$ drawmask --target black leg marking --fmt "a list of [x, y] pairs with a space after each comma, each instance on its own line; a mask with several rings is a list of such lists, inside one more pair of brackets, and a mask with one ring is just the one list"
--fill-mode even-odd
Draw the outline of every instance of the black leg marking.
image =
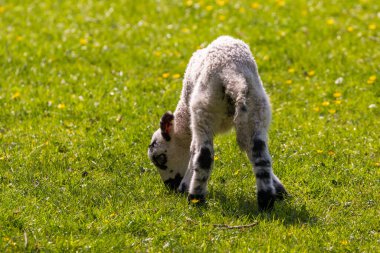
[[269, 172], [264, 170], [261, 170], [256, 173], [256, 178], [263, 180], [269, 179], [270, 178], [270, 174]]
[[268, 190], [267, 191], [261, 190], [262, 191], [258, 191], [257, 195], [258, 201], [259, 210], [264, 211], [269, 211], [273, 209], [274, 204], [276, 196], [272, 194], [272, 191]]
[[252, 149], [252, 153], [254, 158], [262, 157], [263, 155], [263, 151], [265, 150], [266, 146], [265, 142], [262, 140], [258, 139], [254, 139], [254, 144]]
[[255, 161], [254, 165], [257, 167], [267, 167], [271, 166], [271, 161], [267, 159], [259, 159], [261, 160]]
[[175, 177], [176, 178], [171, 178], [166, 180], [164, 183], [168, 188], [172, 190], [176, 190], [179, 186], [182, 180], [182, 177], [178, 172]]
[[204, 169], [208, 169], [207, 170], [211, 168], [212, 162], [213, 160], [210, 149], [206, 148], [207, 147], [202, 147], [200, 151], [199, 158], [198, 156], [197, 162], [200, 168]]

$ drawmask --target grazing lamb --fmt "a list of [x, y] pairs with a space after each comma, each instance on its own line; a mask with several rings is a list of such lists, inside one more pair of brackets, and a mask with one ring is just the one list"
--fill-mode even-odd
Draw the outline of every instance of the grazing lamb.
[[166, 185], [181, 192], [189, 192], [188, 199], [189, 203], [204, 203], [207, 190], [207, 184], [213, 164], [214, 157], [213, 140], [214, 135], [225, 131], [235, 126], [238, 145], [246, 152], [252, 164], [256, 178], [258, 205], [260, 210], [268, 210], [272, 209], [275, 199], [282, 199], [286, 192], [281, 182], [272, 171], [270, 154], [268, 150], [267, 139], [268, 128], [271, 120], [271, 112], [269, 100], [262, 85], [255, 62], [248, 46], [243, 42], [228, 36], [222, 36], [213, 41], [209, 46], [194, 53], [188, 65], [184, 78], [181, 98], [174, 113], [166, 112], [161, 118], [160, 127], [153, 135], [148, 151], [148, 156], [158, 169], [162, 179]]

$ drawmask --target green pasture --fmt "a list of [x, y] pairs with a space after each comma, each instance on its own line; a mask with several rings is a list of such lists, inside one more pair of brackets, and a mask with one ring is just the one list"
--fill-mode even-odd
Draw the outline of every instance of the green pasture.
[[[112, 1], [82, 0], [0, 0], [0, 252], [289, 252], [380, 252], [380, 2], [373, 0], [322, 1], [280, 0], [234, 1], [116, 0]], [[274, 212], [258, 212], [255, 193], [255, 180], [249, 161], [236, 144], [234, 131], [215, 138], [215, 166], [209, 184], [208, 205], [200, 208], [188, 206], [186, 196], [170, 192], [165, 188], [156, 169], [147, 157], [147, 147], [163, 113], [168, 110], [174, 111], [181, 91], [183, 73], [193, 52], [205, 46], [220, 35], [230, 35], [243, 40], [249, 45], [258, 65], [260, 74], [271, 100], [273, 113], [269, 144], [275, 171], [291, 195], [286, 201], [276, 203]]]

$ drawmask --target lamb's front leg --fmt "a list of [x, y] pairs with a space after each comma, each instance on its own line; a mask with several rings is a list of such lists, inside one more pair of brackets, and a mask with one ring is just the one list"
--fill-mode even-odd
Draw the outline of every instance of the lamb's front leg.
[[197, 113], [192, 115], [192, 132], [191, 155], [191, 159], [189, 163], [189, 170], [191, 170], [193, 174], [190, 182], [188, 199], [189, 203], [194, 203], [201, 204], [205, 202], [205, 196], [207, 192], [207, 183], [210, 176], [213, 164], [214, 158], [213, 140], [213, 136], [211, 128], [212, 122], [211, 122], [211, 117], [205, 115], [198, 111]]

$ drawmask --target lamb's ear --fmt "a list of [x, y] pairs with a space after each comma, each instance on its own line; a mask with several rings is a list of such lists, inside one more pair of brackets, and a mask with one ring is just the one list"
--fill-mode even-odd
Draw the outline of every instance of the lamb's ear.
[[171, 138], [170, 135], [173, 129], [173, 123], [174, 125], [173, 119], [174, 121], [174, 115], [170, 112], [166, 112], [162, 117], [160, 123], [161, 134], [166, 141], [170, 141]]

